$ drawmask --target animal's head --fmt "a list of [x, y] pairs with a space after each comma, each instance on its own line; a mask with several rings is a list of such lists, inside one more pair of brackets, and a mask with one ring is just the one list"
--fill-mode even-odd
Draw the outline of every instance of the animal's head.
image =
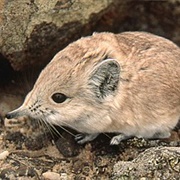
[[111, 58], [106, 51], [100, 51], [100, 47], [95, 48], [96, 44], [90, 50], [80, 46], [81, 42], [88, 43], [85, 41], [93, 41], [89, 38], [84, 38], [75, 43], [72, 44], [57, 54], [54, 58], [41, 73], [33, 88], [26, 97], [24, 102], [21, 107], [7, 114], [7, 118], [15, 118], [19, 116], [26, 115], [36, 119], [44, 120], [49, 123], [71, 127], [79, 131], [91, 129], [98, 124], [103, 128], [101, 121], [106, 124], [103, 119], [108, 114], [109, 108], [108, 104], [112, 101], [117, 93], [120, 71], [120, 66], [116, 60]]

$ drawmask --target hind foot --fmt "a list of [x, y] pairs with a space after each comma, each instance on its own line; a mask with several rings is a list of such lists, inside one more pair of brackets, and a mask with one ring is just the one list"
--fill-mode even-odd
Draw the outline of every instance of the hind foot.
[[99, 134], [78, 134], [75, 136], [75, 140], [76, 140], [78, 144], [83, 144], [90, 141], [94, 140]]
[[119, 134], [119, 135], [113, 137], [110, 142], [110, 145], [117, 145], [122, 141], [130, 138], [132, 136], [128, 136], [123, 134]]

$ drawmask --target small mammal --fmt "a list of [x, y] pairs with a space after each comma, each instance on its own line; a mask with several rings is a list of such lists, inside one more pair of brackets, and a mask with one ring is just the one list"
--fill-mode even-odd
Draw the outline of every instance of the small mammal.
[[7, 118], [15, 118], [24, 115], [45, 121], [49, 124], [53, 124], [72, 128], [83, 134], [76, 135], [75, 139], [81, 144], [94, 139], [101, 133], [114, 132], [118, 134], [112, 138], [110, 144], [118, 144], [123, 140], [133, 136], [147, 138], [166, 138], [170, 136], [170, 131], [177, 125], [180, 115], [180, 48], [170, 41], [164, 38], [144, 32], [125, 32], [120, 34], [106, 33], [96, 33], [91, 36], [83, 38], [72, 43], [64, 49], [56, 54], [52, 60], [41, 73], [33, 88], [26, 97], [22, 106], [6, 115]]

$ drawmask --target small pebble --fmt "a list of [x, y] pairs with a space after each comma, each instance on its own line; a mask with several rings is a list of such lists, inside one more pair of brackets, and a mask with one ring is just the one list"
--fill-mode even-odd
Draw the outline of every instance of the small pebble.
[[72, 157], [77, 156], [80, 152], [81, 145], [80, 147], [75, 141], [73, 136], [65, 132], [65, 133], [62, 134], [62, 137], [59, 137], [58, 140], [55, 141], [55, 144], [59, 152], [65, 157]]
[[61, 178], [60, 174], [59, 174], [55, 172], [52, 172], [48, 171], [42, 174], [42, 175], [45, 179], [46, 180], [60, 180]]
[[6, 151], [0, 153], [0, 160], [2, 160], [6, 159], [9, 154], [9, 153], [6, 149]]

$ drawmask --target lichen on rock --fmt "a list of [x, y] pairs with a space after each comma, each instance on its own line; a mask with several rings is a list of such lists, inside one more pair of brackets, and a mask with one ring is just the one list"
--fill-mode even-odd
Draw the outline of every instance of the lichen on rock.
[[154, 147], [146, 150], [138, 155], [138, 157], [131, 161], [120, 161], [114, 165], [113, 178], [114, 179], [122, 179], [126, 178], [129, 179], [150, 178], [161, 179], [177, 179], [179, 178], [180, 170], [180, 147]]

